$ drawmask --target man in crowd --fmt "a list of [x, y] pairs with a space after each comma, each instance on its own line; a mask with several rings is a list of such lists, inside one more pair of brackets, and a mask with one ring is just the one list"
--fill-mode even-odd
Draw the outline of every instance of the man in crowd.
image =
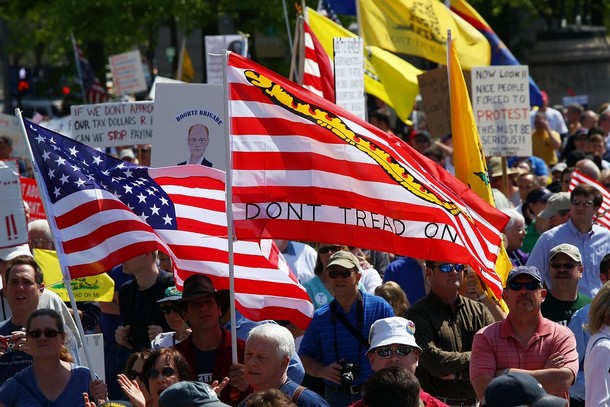
[[542, 315], [552, 321], [557, 322], [565, 326], [569, 324], [572, 316], [575, 312], [587, 304], [591, 303], [592, 299], [578, 292], [578, 285], [583, 273], [582, 259], [578, 248], [573, 245], [565, 243], [557, 246], [552, 249], [549, 255], [550, 259], [549, 268], [551, 283], [544, 301], [541, 306]]
[[566, 223], [571, 218], [571, 211], [570, 213], [571, 205], [570, 194], [567, 192], [558, 192], [552, 194], [547, 201], [546, 206], [538, 215], [539, 218], [547, 221], [548, 225], [547, 230]]
[[575, 378], [578, 367], [578, 357], [574, 336], [568, 328], [550, 321], [542, 316], [540, 308], [547, 292], [542, 285], [542, 279], [537, 268], [529, 266], [520, 266], [510, 271], [503, 293], [503, 297], [510, 311], [506, 320], [494, 324], [482, 329], [476, 334], [472, 348], [472, 356], [470, 366], [470, 377], [478, 398], [482, 401], [486, 389], [493, 378], [509, 372], [524, 373], [531, 375], [540, 382], [546, 392], [563, 398], [567, 402], [569, 398], [568, 391]]
[[571, 219], [566, 223], [543, 233], [538, 240], [527, 261], [527, 266], [532, 266], [539, 270], [546, 287], [551, 287], [551, 281], [549, 271], [549, 254], [552, 248], [562, 243], [568, 243], [577, 247], [582, 257], [582, 263], [584, 270], [578, 289], [580, 293], [593, 298], [601, 286], [599, 278], [599, 264], [603, 256], [610, 251], [610, 230], [592, 223], [603, 201], [601, 193], [594, 186], [587, 184], [580, 184], [573, 189], [570, 196], [571, 200]]
[[480, 329], [494, 322], [493, 317], [487, 307], [481, 303], [462, 296], [458, 292], [464, 280], [465, 265], [427, 260], [426, 271], [430, 284], [430, 293], [407, 310], [405, 316], [413, 321], [416, 327], [415, 337], [422, 351], [416, 374], [424, 390], [448, 405], [463, 406], [475, 406], [477, 402], [475, 393], [470, 382], [469, 371], [472, 343], [475, 333]]
[[220, 326], [220, 319], [228, 305], [228, 294], [227, 290], [217, 291], [209, 277], [203, 274], [193, 274], [184, 281], [182, 299], [177, 302], [181, 308], [182, 317], [189, 325], [192, 331], [190, 337], [175, 345], [175, 349], [183, 355], [190, 365], [194, 380], [212, 384], [216, 381], [221, 382], [228, 376], [229, 382], [220, 393], [220, 401], [235, 407], [246, 395], [248, 388], [243, 371], [244, 341], [237, 339], [237, 348], [238, 364], [232, 364], [231, 334]]
[[361, 398], [361, 386], [372, 373], [371, 365], [366, 361], [365, 353], [369, 346], [367, 338], [372, 323], [378, 319], [394, 315], [392, 308], [384, 299], [365, 293], [358, 289], [358, 283], [361, 277], [360, 260], [349, 251], [338, 251], [331, 256], [325, 271], [330, 279], [330, 290], [335, 299], [328, 304], [316, 310], [310, 325], [306, 331], [299, 350], [299, 355], [307, 373], [312, 376], [326, 379], [325, 399], [332, 407], [344, 407], [353, 403]]
[[328, 403], [316, 393], [301, 386], [288, 378], [287, 373], [290, 360], [295, 351], [294, 338], [288, 329], [276, 324], [265, 324], [254, 327], [249, 333], [245, 348], [244, 365], [245, 380], [252, 388], [254, 392], [261, 392], [271, 388], [276, 388], [287, 394], [298, 407], [328, 407]]

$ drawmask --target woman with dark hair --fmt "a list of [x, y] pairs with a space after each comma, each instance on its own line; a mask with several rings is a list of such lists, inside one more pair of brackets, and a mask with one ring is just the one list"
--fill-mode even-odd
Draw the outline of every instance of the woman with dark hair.
[[546, 206], [547, 201], [552, 194], [546, 188], [536, 188], [528, 193], [525, 200], [522, 205], [522, 213], [526, 224], [525, 236], [521, 248], [522, 251], [526, 253], [530, 253], [539, 237], [541, 233], [547, 230], [548, 225], [548, 221], [544, 219], [538, 219], [537, 216]]
[[32, 365], [26, 368], [5, 382], [0, 389], [0, 406], [7, 407], [14, 407], [38, 405], [84, 406], [83, 394], [87, 393], [89, 398], [99, 402], [107, 400], [107, 391], [106, 384], [100, 379], [92, 380], [89, 368], [72, 364], [72, 359], [64, 344], [65, 336], [65, 329], [60, 315], [52, 309], [43, 308], [32, 313], [28, 319], [26, 326], [27, 348], [33, 359]]
[[[182, 355], [177, 351], [171, 348], [162, 348], [152, 351], [144, 363], [141, 377], [144, 382], [145, 388], [141, 388], [141, 382], [135, 379], [130, 379], [124, 374], [118, 374], [118, 380], [119, 384], [134, 406], [135, 407], [144, 407], [149, 406], [158, 407], [158, 400], [161, 392], [171, 385], [181, 381], [189, 380], [191, 376], [190, 367]], [[147, 390], [150, 395], [149, 405], [143, 392]]]
[[123, 374], [130, 380], [135, 380], [138, 384], [139, 389], [144, 396], [147, 405], [150, 405], [151, 397], [146, 387], [144, 373], [144, 364], [152, 352], [151, 350], [143, 350], [141, 351], [130, 354], [127, 360]]

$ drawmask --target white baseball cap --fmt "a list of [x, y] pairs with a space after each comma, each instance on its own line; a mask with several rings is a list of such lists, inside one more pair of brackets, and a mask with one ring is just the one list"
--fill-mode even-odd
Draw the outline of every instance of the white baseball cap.
[[369, 337], [370, 348], [367, 353], [376, 348], [383, 346], [394, 344], [398, 344], [411, 346], [421, 350], [421, 348], [417, 344], [414, 336], [415, 328], [413, 321], [400, 317], [387, 317], [389, 318], [380, 319], [374, 322], [370, 328]]
[[17, 246], [9, 247], [0, 249], [0, 260], [9, 261], [18, 256], [23, 255], [27, 255], [33, 257], [28, 245], [29, 244], [23, 244]]

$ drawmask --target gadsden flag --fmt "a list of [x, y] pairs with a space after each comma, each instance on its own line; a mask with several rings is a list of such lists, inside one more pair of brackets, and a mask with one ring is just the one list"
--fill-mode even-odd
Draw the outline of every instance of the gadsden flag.
[[229, 103], [233, 156], [233, 209], [236, 234], [239, 239], [268, 237], [345, 244], [425, 259], [466, 263], [472, 265], [499, 296], [502, 283], [493, 270], [507, 217], [474, 194], [462, 183], [436, 164], [422, 156], [397, 137], [388, 135], [346, 111], [247, 59], [231, 53], [228, 58]]

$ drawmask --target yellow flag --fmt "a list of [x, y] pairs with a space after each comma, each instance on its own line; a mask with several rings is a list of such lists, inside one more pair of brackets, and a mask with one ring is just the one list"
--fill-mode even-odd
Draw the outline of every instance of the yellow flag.
[[[451, 113], [451, 124], [454, 162], [460, 165], [455, 165], [455, 176], [466, 184], [480, 197], [490, 204], [495, 206], [488, 175], [486, 163], [468, 92], [458, 57], [454, 40], [450, 41], [447, 65], [448, 66]], [[505, 248], [501, 245], [496, 264], [495, 270], [504, 285], [512, 266]], [[507, 312], [507, 306], [501, 298], [497, 298], [502, 309]], [[490, 297], [494, 298], [492, 291], [488, 287], [487, 292]]]
[[[75, 299], [78, 302], [92, 301], [105, 302], [112, 302], [114, 294], [114, 282], [111, 277], [104, 273], [99, 275], [72, 279], [71, 283]], [[34, 257], [36, 261], [40, 266], [44, 275], [43, 281], [46, 289], [53, 291], [59, 295], [63, 301], [70, 301], [69, 296], [64, 284], [60, 266], [56, 251], [52, 250], [38, 249], [34, 249]]]
[[[422, 72], [407, 62], [389, 53], [376, 52], [376, 55], [370, 55], [367, 51], [365, 46], [364, 75], [365, 91], [383, 101], [394, 109], [401, 120], [406, 121], [411, 112], [419, 88], [416, 76]], [[358, 37], [350, 31], [307, 7], [306, 12], [308, 23], [328, 55], [333, 59], [333, 37]], [[403, 75], [392, 73], [388, 67], [391, 63], [385, 60], [388, 54], [394, 57], [393, 61], [396, 71], [403, 71]], [[411, 92], [415, 85], [415, 92]]]
[[481, 33], [467, 22], [447, 8], [440, 0], [359, 0], [359, 12], [362, 36], [367, 45], [374, 45], [392, 52], [419, 56], [440, 64], [446, 64], [446, 55], [447, 29], [451, 29], [455, 37], [460, 63], [463, 68], [469, 70], [477, 66], [486, 66], [490, 65], [491, 54], [489, 42]]
[[180, 56], [177, 79], [186, 82], [191, 83], [195, 78], [195, 72], [190, 56], [187, 51], [185, 42], [183, 39]]

